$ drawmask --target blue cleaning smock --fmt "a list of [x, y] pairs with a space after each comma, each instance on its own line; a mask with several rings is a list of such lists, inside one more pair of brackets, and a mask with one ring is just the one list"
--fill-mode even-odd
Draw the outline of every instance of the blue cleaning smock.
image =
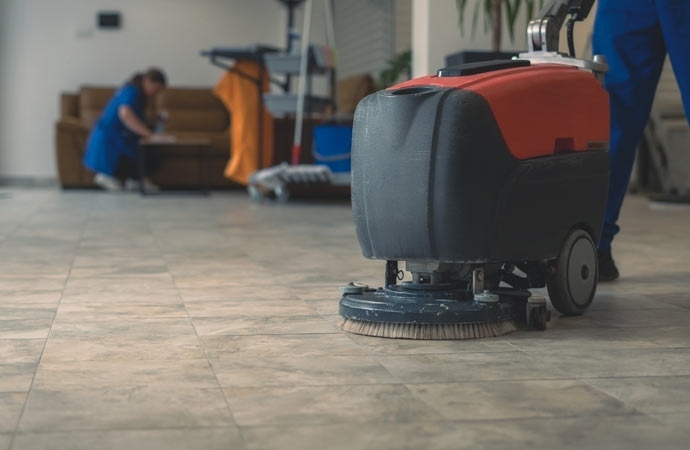
[[91, 170], [113, 176], [116, 170], [121, 157], [127, 157], [133, 160], [138, 160], [138, 135], [127, 128], [121, 120], [118, 113], [120, 106], [126, 105], [132, 108], [136, 115], [143, 120], [144, 116], [142, 94], [137, 86], [130, 84], [125, 84], [114, 96], [107, 105], [101, 117], [93, 128], [87, 144], [87, 148], [83, 160], [84, 165]]
[[611, 125], [610, 146], [611, 170], [606, 217], [599, 249], [608, 249], [619, 230], [617, 221], [630, 178], [637, 146], [649, 117], [657, 85], [667, 52], [680, 88], [687, 117], [690, 112], [690, 0], [599, 0], [593, 36], [593, 51], [606, 57], [609, 67], [604, 84], [610, 96], [610, 121]]

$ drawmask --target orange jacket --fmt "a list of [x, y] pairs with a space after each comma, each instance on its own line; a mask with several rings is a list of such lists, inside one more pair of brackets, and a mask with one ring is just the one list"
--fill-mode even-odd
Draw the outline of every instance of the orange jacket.
[[[251, 174], [260, 169], [273, 164], [274, 145], [273, 120], [272, 116], [264, 109], [262, 129], [262, 151], [259, 153], [259, 124], [258, 111], [261, 101], [258, 95], [255, 82], [246, 78], [230, 69], [221, 79], [214, 88], [214, 92], [224, 104], [231, 114], [230, 139], [230, 159], [224, 171], [224, 176], [240, 184], [247, 185]], [[233, 68], [255, 79], [259, 76], [259, 65], [252, 61], [238, 61]], [[262, 73], [263, 83], [263, 91], [267, 92], [270, 88], [267, 72]]]

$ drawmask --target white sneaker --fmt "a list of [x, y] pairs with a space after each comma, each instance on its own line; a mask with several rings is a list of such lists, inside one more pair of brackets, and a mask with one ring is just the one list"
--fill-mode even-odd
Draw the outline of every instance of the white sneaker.
[[146, 178], [142, 178], [141, 184], [142, 182], [145, 191], [150, 192], [159, 192], [161, 189], [158, 185], [154, 184], [150, 179], [145, 177]]
[[127, 191], [133, 192], [138, 191], [141, 189], [141, 184], [139, 181], [129, 178], [125, 181], [124, 188]]
[[102, 188], [107, 191], [114, 192], [121, 192], [123, 189], [121, 182], [116, 178], [106, 174], [102, 173], [97, 173], [94, 177], [93, 182]]

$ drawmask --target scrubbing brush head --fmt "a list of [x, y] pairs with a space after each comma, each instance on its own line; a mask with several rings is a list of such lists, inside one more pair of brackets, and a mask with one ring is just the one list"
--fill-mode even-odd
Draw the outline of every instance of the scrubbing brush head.
[[370, 289], [366, 286], [352, 283], [343, 287], [339, 308], [340, 315], [344, 318], [342, 329], [351, 333], [380, 337], [431, 340], [443, 340], [470, 339], [500, 336], [514, 331], [522, 325], [544, 329], [548, 318], [545, 300], [529, 299], [531, 294], [528, 290], [501, 288], [496, 287], [490, 291], [484, 289], [477, 279], [483, 279], [483, 268], [472, 271], [472, 280], [441, 273], [425, 274], [413, 273], [413, 281], [396, 284], [391, 272], [397, 272], [388, 267], [386, 288]]
[[371, 322], [345, 318], [341, 325], [342, 329], [351, 333], [376, 337], [422, 340], [457, 340], [496, 337], [510, 333], [518, 329], [516, 321], [512, 319], [507, 319], [495, 322], [469, 323], [453, 323], [429, 324]]

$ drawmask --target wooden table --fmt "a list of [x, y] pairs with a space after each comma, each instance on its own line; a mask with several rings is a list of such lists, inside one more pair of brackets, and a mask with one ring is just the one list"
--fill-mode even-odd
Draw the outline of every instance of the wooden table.
[[142, 139], [139, 144], [140, 150], [142, 154], [138, 159], [138, 168], [140, 179], [142, 181], [146, 173], [146, 158], [143, 153], [149, 151], [155, 151], [163, 161], [167, 158], [186, 159], [199, 160], [198, 169], [199, 190], [171, 191], [165, 191], [161, 190], [156, 192], [150, 191], [146, 189], [143, 182], [140, 183], [140, 195], [189, 193], [190, 192], [198, 193], [202, 195], [209, 195], [210, 191], [209, 186], [209, 179], [207, 171], [207, 164], [205, 164], [211, 153], [210, 141], [206, 139], [190, 139], [165, 136]]

